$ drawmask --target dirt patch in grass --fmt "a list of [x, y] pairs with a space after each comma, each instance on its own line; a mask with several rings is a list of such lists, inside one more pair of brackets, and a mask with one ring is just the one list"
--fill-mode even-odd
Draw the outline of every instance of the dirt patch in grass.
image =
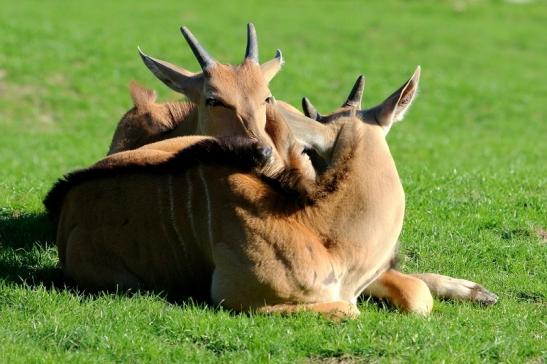
[[354, 356], [344, 355], [337, 357], [324, 357], [316, 356], [308, 358], [304, 363], [310, 363], [333, 364], [344, 364], [365, 363], [372, 363], [376, 362], [369, 359], [356, 357]]
[[547, 230], [546, 230], [542, 228], [537, 228], [536, 231], [536, 233], [540, 239], [541, 239], [544, 244], [547, 243]]

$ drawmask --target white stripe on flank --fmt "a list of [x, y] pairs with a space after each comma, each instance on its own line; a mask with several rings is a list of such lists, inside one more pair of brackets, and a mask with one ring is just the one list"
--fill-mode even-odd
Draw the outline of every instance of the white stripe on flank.
[[184, 257], [188, 260], [188, 256], [184, 242], [184, 241], [178, 227], [175, 214], [174, 194], [173, 191], [173, 177], [170, 173], [168, 176], [168, 182], [169, 202], [170, 220], [173, 228], [176, 234], [182, 249]]
[[197, 235], [194, 222], [193, 210], [192, 201], [192, 196], [193, 192], [192, 183], [190, 179], [190, 171], [186, 171], [185, 174], [186, 181], [188, 189], [187, 194], [187, 214], [192, 232], [194, 240], [194, 243], [197, 243], [198, 238]]
[[206, 181], [203, 174], [203, 170], [201, 164], [198, 168], [198, 171], [199, 175], [204, 187], [204, 194], [206, 199], [207, 217], [207, 223], [208, 231], [209, 243], [212, 248], [213, 243], [212, 220], [212, 218], [211, 203]]

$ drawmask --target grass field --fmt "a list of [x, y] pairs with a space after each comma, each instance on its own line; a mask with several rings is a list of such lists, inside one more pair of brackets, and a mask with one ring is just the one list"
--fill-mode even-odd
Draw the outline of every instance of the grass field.
[[[340, 362], [544, 362], [547, 355], [547, 159], [547, 43], [546, 39], [547, 5], [541, 1], [520, 4], [498, 1], [382, 1], [365, 2], [277, 2], [159, 1], [149, 2], [41, 1], [1, 2], [0, 34], [0, 362]], [[397, 313], [381, 304], [363, 301], [359, 320], [337, 324], [306, 314], [286, 318], [240, 315], [195, 304], [173, 304], [150, 294], [84, 296], [62, 288], [52, 228], [43, 214], [42, 199], [54, 181], [68, 170], [88, 165], [105, 155], [116, 122], [130, 104], [126, 86], [132, 78], [157, 89], [162, 100], [177, 98], [152, 76], [137, 56], [137, 44], [151, 54], [195, 70], [199, 68], [177, 28], [187, 24], [216, 59], [238, 64], [245, 49], [245, 24], [252, 19], [257, 28], [262, 60], [268, 59], [277, 47], [283, 50], [287, 64], [270, 86], [275, 96], [297, 105], [304, 94], [326, 113], [341, 104], [358, 73], [367, 75], [365, 102], [369, 107], [389, 94], [411, 75], [417, 63], [422, 66], [421, 92], [406, 120], [391, 131], [388, 139], [407, 194], [407, 212], [402, 238], [402, 270], [410, 272], [433, 271], [478, 281], [500, 296], [498, 305], [486, 308], [470, 304], [436, 301], [432, 316], [423, 318]]]

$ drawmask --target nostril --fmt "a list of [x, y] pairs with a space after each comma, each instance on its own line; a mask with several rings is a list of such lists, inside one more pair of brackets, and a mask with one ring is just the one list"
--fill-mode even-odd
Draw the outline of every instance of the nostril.
[[258, 147], [258, 151], [262, 158], [265, 160], [269, 159], [272, 155], [273, 149], [272, 151], [272, 147]]

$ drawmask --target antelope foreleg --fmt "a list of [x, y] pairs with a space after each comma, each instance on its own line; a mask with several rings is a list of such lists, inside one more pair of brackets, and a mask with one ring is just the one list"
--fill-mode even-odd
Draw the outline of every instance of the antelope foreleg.
[[450, 299], [467, 300], [481, 303], [486, 305], [490, 305], [496, 303], [498, 298], [495, 294], [487, 290], [477, 283], [470, 281], [432, 273], [424, 273], [422, 274], [410, 274], [410, 275], [423, 281], [429, 288], [432, 294], [436, 297]]
[[431, 312], [433, 304], [433, 299], [430, 290], [424, 281], [418, 278], [404, 274], [393, 269], [390, 269], [381, 275], [366, 288], [364, 293], [375, 297], [385, 299], [402, 311], [416, 314], [427, 315]]
[[299, 312], [314, 312], [320, 314], [326, 318], [335, 320], [346, 319], [352, 319], [357, 318], [360, 314], [360, 312], [356, 306], [348, 302], [340, 301], [336, 301], [332, 302], [313, 303], [303, 304], [280, 304], [262, 307], [257, 309], [257, 312], [271, 314], [293, 314]]

